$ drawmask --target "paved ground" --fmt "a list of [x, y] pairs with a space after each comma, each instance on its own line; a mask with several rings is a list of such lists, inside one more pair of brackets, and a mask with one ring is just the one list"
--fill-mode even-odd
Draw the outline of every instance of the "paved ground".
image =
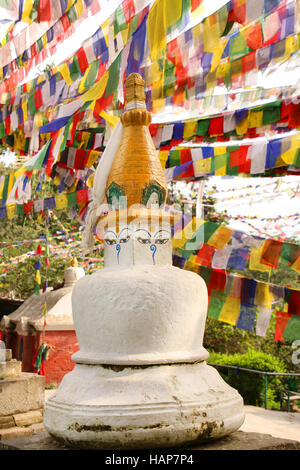
[[262, 432], [265, 434], [269, 434], [275, 437], [300, 441], [300, 412], [295, 412], [291, 413], [278, 411], [268, 410], [262, 408], [251, 406], [245, 406], [246, 417], [244, 423], [240, 429], [240, 431], [249, 432]]
[[[268, 434], [274, 437], [295, 440], [300, 442], [300, 412], [294, 412], [292, 413], [269, 410], [262, 408], [251, 406], [245, 406], [245, 411], [246, 415], [244, 423], [240, 429], [240, 431], [261, 433]], [[54, 390], [45, 390], [45, 397], [46, 401], [56, 391]]]

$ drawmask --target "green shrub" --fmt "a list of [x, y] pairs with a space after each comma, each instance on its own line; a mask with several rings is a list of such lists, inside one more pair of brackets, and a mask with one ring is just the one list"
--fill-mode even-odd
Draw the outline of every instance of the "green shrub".
[[[229, 385], [238, 390], [247, 405], [263, 406], [265, 397], [265, 376], [262, 374], [258, 374], [251, 372], [239, 370], [238, 367], [246, 368], [256, 370], [270, 372], [286, 372], [286, 367], [283, 361], [272, 355], [260, 351], [250, 350], [244, 354], [237, 353], [232, 355], [228, 354], [211, 353], [207, 363], [214, 364], [224, 364], [233, 366], [237, 366], [237, 369], [217, 368], [223, 378]], [[268, 406], [274, 409], [279, 409], [280, 391], [283, 387], [284, 382], [284, 378], [279, 376], [268, 376]]]

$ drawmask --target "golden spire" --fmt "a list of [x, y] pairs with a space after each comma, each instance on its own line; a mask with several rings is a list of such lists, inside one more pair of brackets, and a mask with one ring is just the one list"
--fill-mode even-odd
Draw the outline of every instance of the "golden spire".
[[129, 208], [134, 204], [140, 204], [147, 206], [149, 200], [158, 202], [160, 205], [164, 204], [167, 194], [167, 186], [163, 170], [151, 137], [148, 127], [151, 121], [151, 114], [146, 110], [145, 102], [144, 79], [138, 74], [132, 74], [127, 77], [125, 84], [126, 88], [126, 111], [121, 117], [121, 121], [124, 128], [121, 140], [107, 182], [106, 191], [107, 199], [110, 204], [121, 196], [127, 196], [127, 208]]

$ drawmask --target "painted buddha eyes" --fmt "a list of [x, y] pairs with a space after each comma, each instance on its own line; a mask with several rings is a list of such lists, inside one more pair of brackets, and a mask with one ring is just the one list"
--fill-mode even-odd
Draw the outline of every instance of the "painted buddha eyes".
[[137, 240], [139, 243], [144, 244], [151, 244], [151, 240], [150, 239], [138, 237]]
[[130, 238], [130, 235], [126, 236], [128, 237], [124, 237], [119, 240], [119, 243], [127, 243]]
[[111, 246], [116, 244], [117, 242], [117, 240], [105, 239], [103, 240], [105, 241], [107, 245]]
[[167, 238], [165, 239], [157, 239], [155, 240], [155, 244], [159, 244], [161, 245], [165, 244], [170, 240]]
[[130, 238], [130, 232], [129, 234], [127, 227], [125, 230], [124, 228], [118, 236], [114, 231], [110, 230], [107, 232], [108, 236], [109, 237], [104, 238], [105, 243], [109, 246], [120, 244], [124, 244], [128, 242]]

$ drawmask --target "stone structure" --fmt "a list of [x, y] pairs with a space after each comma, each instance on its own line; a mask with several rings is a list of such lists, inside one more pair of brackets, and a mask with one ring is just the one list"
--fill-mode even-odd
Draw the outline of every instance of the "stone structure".
[[[172, 218], [164, 208], [167, 191], [164, 175], [149, 132], [150, 115], [145, 108], [143, 78], [134, 73], [126, 79], [126, 112], [120, 117], [123, 128], [121, 139], [106, 182], [105, 191], [109, 212], [100, 214], [97, 223], [97, 236], [104, 240], [104, 269], [79, 280], [73, 290], [72, 299], [74, 321], [80, 349], [71, 357], [76, 363], [75, 369], [64, 377], [56, 393], [48, 401], [45, 408], [44, 425], [49, 432], [67, 445], [82, 448], [131, 449], [177, 446], [227, 435], [240, 427], [244, 420], [243, 401], [239, 394], [224, 382], [216, 370], [205, 362], [209, 355], [202, 345], [208, 302], [207, 288], [202, 278], [196, 274], [172, 266], [171, 231]], [[94, 192], [99, 189], [94, 181]]]
[[[74, 352], [78, 350], [78, 343], [74, 327], [72, 312], [71, 296], [73, 288], [78, 279], [85, 275], [84, 270], [78, 267], [74, 259], [73, 266], [67, 267], [64, 277], [64, 284], [62, 288], [55, 290], [51, 290], [39, 296], [35, 295], [30, 296], [19, 308], [9, 315], [3, 317], [0, 323], [0, 328], [3, 332], [2, 341], [5, 342], [7, 348], [11, 348], [13, 357], [21, 362], [23, 372], [33, 372], [33, 358], [41, 343], [45, 342], [54, 347], [50, 352], [48, 361], [45, 362], [45, 370], [46, 384], [58, 384], [66, 373], [72, 370], [74, 366], [71, 356]], [[42, 314], [43, 306], [46, 300], [47, 306], [46, 326], [44, 326], [45, 319]]]
[[0, 349], [0, 438], [10, 436], [14, 437], [18, 434], [14, 430], [21, 427], [30, 425], [35, 423], [39, 423], [43, 421], [44, 394], [44, 377], [34, 374], [21, 372], [21, 362], [13, 359], [11, 350], [5, 349]]

